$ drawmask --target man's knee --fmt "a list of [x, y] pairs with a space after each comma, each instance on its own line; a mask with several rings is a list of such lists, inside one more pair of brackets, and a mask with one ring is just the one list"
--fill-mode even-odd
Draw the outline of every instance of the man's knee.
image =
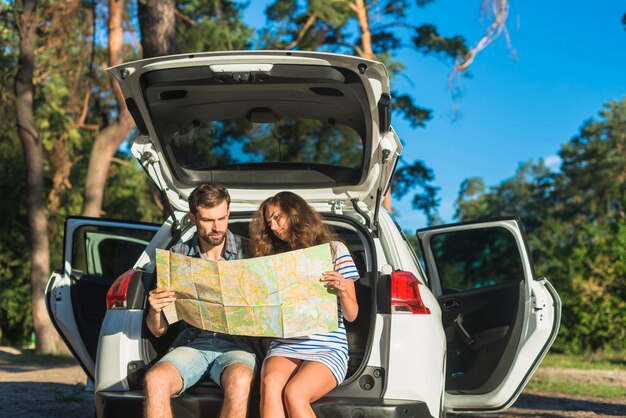
[[183, 386], [183, 381], [178, 369], [171, 364], [166, 362], [158, 363], [150, 369], [149, 369], [144, 378], [145, 389], [148, 394], [163, 394], [171, 397], [180, 392]]
[[254, 376], [253, 369], [246, 364], [242, 363], [234, 363], [224, 369], [221, 378], [221, 382], [225, 392], [232, 395], [242, 395], [246, 396], [249, 394], [252, 384]]

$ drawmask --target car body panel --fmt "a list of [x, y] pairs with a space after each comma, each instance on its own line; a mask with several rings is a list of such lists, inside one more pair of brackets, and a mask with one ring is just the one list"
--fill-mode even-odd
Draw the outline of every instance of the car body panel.
[[[536, 279], [534, 273], [527, 245], [519, 220], [512, 217], [494, 220], [440, 226], [418, 230], [418, 235], [432, 287], [440, 302], [444, 315], [444, 325], [448, 339], [448, 365], [444, 403], [446, 411], [467, 412], [503, 410], [513, 403], [555, 339], [560, 321], [561, 300], [545, 278]], [[463, 286], [464, 282], [457, 279], [461, 274], [469, 288], [446, 289], [445, 280]], [[491, 262], [491, 276], [481, 266]], [[465, 259], [473, 252], [483, 259]], [[483, 329], [477, 321], [491, 324]], [[454, 252], [463, 254], [458, 259]], [[491, 242], [482, 246], [483, 240]], [[474, 319], [477, 314], [483, 318]]]

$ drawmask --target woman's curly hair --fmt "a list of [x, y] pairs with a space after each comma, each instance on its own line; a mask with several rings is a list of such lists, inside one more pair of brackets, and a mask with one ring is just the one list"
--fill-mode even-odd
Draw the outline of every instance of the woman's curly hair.
[[[340, 240], [331, 227], [323, 223], [320, 214], [307, 203], [303, 198], [292, 192], [285, 191], [267, 199], [263, 202], [255, 213], [249, 227], [250, 233], [250, 244], [252, 256], [256, 257], [275, 254], [288, 251], [306, 248], [317, 245]], [[271, 205], [275, 205], [279, 207], [282, 213], [289, 221], [289, 235], [287, 241], [283, 241], [276, 237], [267, 223], [265, 217], [266, 208]]]

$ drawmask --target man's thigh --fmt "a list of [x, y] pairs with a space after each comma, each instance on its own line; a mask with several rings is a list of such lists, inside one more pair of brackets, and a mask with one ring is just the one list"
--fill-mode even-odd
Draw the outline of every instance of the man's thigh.
[[161, 358], [157, 364], [162, 363], [168, 363], [172, 365], [178, 370], [183, 382], [182, 389], [176, 396], [178, 396], [202, 379], [207, 375], [209, 367], [214, 360], [216, 356], [211, 357], [209, 351], [187, 346], [178, 346]]
[[239, 363], [248, 366], [251, 372], [252, 377], [256, 371], [256, 357], [254, 353], [243, 348], [238, 344], [228, 339], [216, 338], [214, 349], [216, 353], [219, 353], [210, 367], [209, 377], [216, 383], [221, 386], [221, 375], [226, 368], [234, 364]]

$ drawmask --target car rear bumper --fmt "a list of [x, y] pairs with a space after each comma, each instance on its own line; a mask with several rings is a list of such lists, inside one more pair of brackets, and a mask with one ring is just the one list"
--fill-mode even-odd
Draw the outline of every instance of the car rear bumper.
[[[314, 403], [313, 408], [317, 417], [332, 418], [342, 418], [346, 417], [355, 418], [375, 417], [394, 418], [432, 418], [425, 402], [374, 398], [326, 397]], [[97, 392], [96, 397], [96, 413], [98, 418], [138, 417], [142, 417], [142, 409], [144, 397], [142, 391], [129, 391], [125, 392]], [[175, 417], [217, 417], [223, 400], [222, 394], [215, 391], [194, 391], [190, 393], [186, 393], [172, 401], [173, 412]], [[258, 400], [252, 400], [251, 405], [250, 417], [258, 417]]]

